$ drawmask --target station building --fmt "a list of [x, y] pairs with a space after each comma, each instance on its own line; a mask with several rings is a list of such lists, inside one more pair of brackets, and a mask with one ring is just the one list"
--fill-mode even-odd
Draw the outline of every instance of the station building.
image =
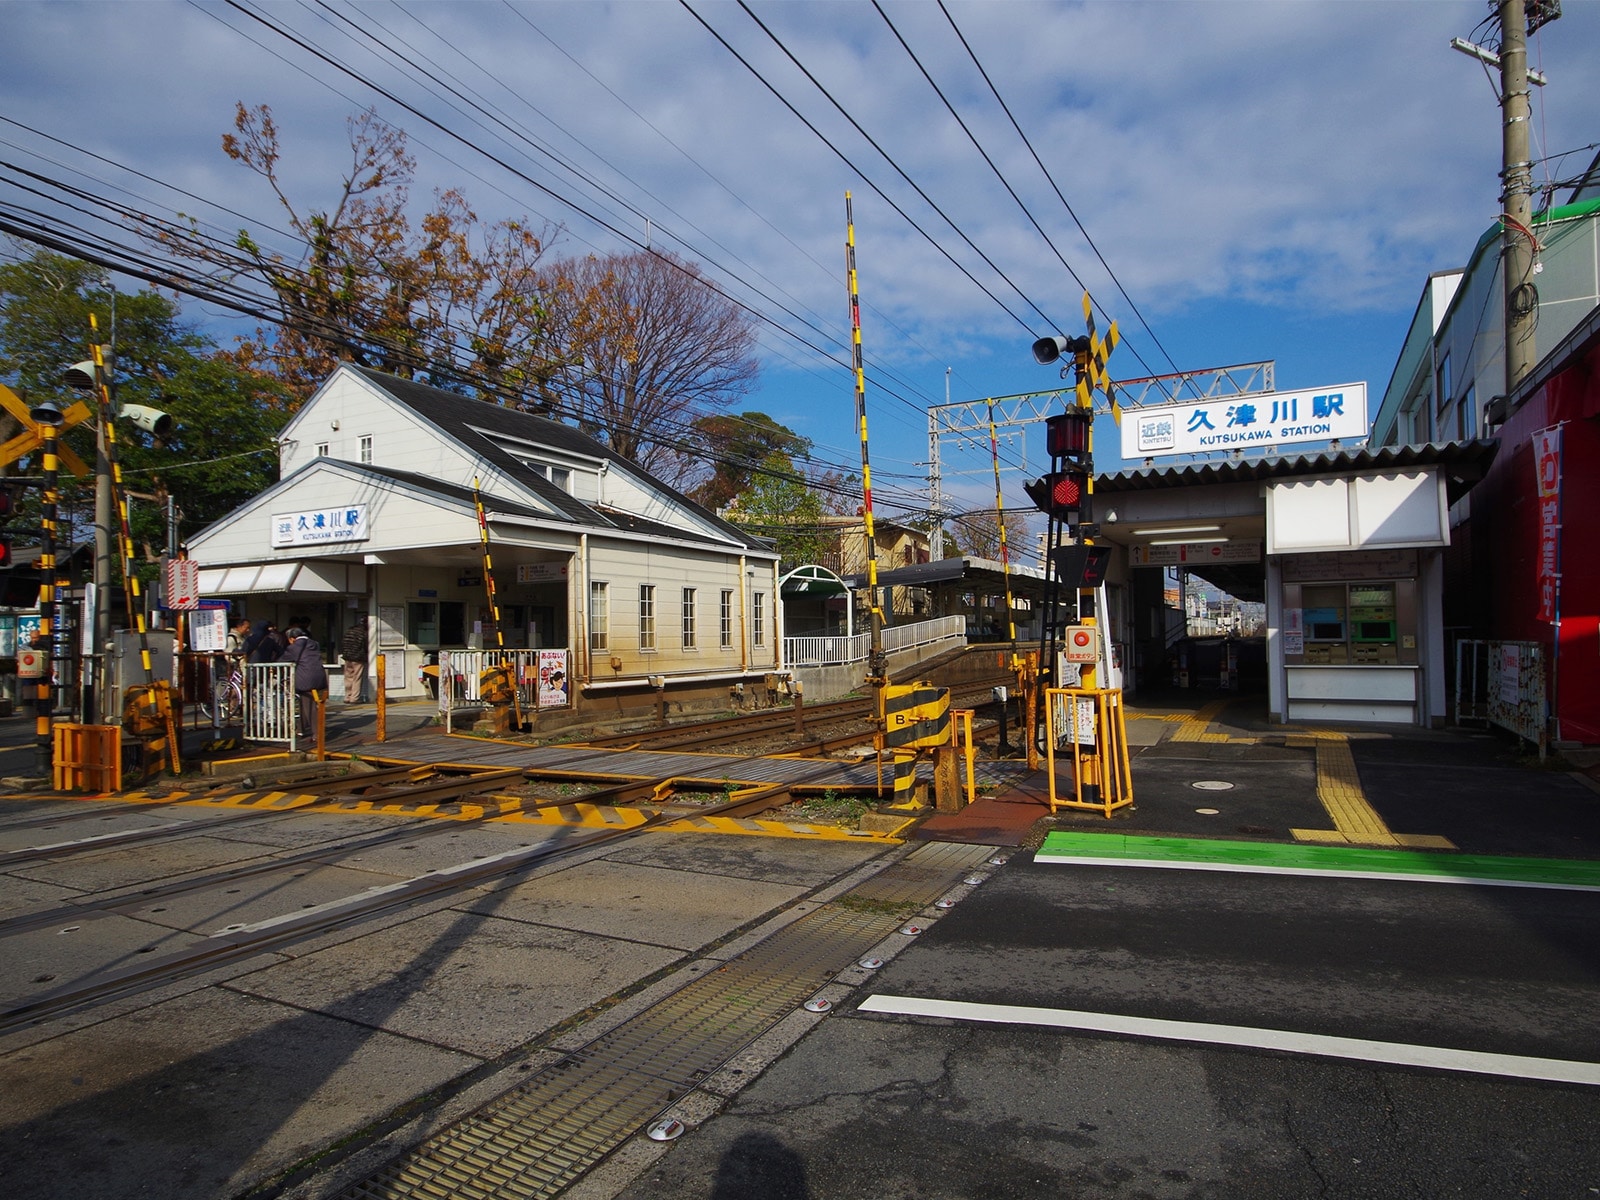
[[[352, 365], [343, 365], [307, 400], [280, 435], [280, 482], [190, 539], [187, 552], [201, 564], [201, 596], [229, 601], [235, 613], [285, 626], [303, 620], [332, 663], [346, 627], [366, 621], [370, 657], [384, 654], [389, 697], [421, 697], [430, 691], [421, 669], [441, 650], [513, 648], [564, 650], [571, 704], [618, 707], [665, 686], [686, 697], [761, 678], [781, 665], [783, 630], [776, 551], [689, 500], [596, 440], [569, 425]], [[494, 627], [485, 575], [484, 533], [501, 625]], [[340, 673], [329, 671], [336, 697]]]
[[[1494, 667], [1523, 675], [1482, 698], [1490, 708], [1501, 704], [1500, 691], [1522, 693], [1522, 702], [1540, 706], [1524, 719], [1559, 741], [1600, 744], [1600, 558], [1588, 550], [1600, 536], [1600, 165], [1598, 158], [1566, 202], [1535, 213], [1528, 233], [1537, 243], [1535, 366], [1513, 389], [1506, 388], [1502, 230], [1497, 224], [1481, 236], [1463, 268], [1437, 272], [1426, 281], [1394, 373], [1372, 423], [1372, 445], [1392, 447], [1445, 438], [1485, 438], [1500, 449], [1483, 483], [1450, 509], [1452, 543], [1447, 556], [1443, 623], [1451, 639], [1486, 644], [1495, 655]], [[1463, 678], [1457, 690], [1470, 695], [1474, 680]]]

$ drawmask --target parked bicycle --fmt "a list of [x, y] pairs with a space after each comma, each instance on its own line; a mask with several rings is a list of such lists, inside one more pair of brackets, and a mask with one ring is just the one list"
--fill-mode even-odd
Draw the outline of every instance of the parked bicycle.
[[214, 710], [218, 715], [221, 724], [228, 725], [238, 724], [242, 721], [245, 701], [244, 680], [242, 669], [236, 666], [225, 683], [214, 690], [209, 703], [201, 702], [199, 708], [204, 719], [212, 721]]

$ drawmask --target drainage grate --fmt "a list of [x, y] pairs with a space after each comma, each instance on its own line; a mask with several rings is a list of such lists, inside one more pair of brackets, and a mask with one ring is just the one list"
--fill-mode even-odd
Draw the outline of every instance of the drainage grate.
[[475, 1200], [526, 1200], [554, 1196], [662, 1110], [809, 998], [821, 984], [851, 965], [904, 921], [903, 905], [926, 906], [993, 853], [991, 847], [930, 843], [838, 899], [799, 919], [718, 970], [696, 980], [390, 1164], [385, 1170], [345, 1192], [343, 1200]]

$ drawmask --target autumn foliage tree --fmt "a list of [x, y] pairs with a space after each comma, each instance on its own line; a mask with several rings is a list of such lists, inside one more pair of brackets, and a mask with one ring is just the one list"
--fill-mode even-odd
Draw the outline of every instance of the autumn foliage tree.
[[574, 411], [580, 428], [606, 441], [617, 452], [673, 483], [683, 478], [698, 455], [689, 425], [695, 417], [723, 407], [753, 388], [758, 375], [752, 325], [743, 310], [708, 285], [695, 265], [668, 253], [649, 250], [560, 261], [544, 271], [548, 346], [569, 368], [547, 398]]
[[205, 235], [194, 222], [154, 229], [155, 238], [182, 257], [207, 265], [219, 280], [231, 283], [244, 276], [264, 285], [275, 309], [275, 322], [239, 351], [243, 359], [264, 362], [303, 399], [342, 361], [495, 398], [519, 394], [549, 372], [543, 345], [539, 266], [552, 233], [513, 219], [485, 225], [458, 190], [442, 191], [414, 229], [409, 213], [409, 187], [416, 167], [403, 133], [368, 111], [348, 121], [351, 158], [330, 206], [303, 206], [288, 194], [280, 172], [280, 135], [268, 106], [239, 106], [222, 146], [227, 156], [260, 176], [278, 201], [297, 244], [288, 252], [271, 248], [246, 229], [229, 245]]
[[307, 206], [289, 195], [280, 166], [281, 140], [269, 106], [238, 106], [222, 147], [227, 156], [263, 179], [286, 216], [295, 247], [276, 250], [246, 229], [230, 243], [210, 237], [193, 221], [148, 231], [174, 253], [207, 266], [219, 284], [247, 279], [264, 287], [275, 310], [273, 323], [238, 351], [242, 361], [265, 363], [303, 399], [341, 362], [353, 362], [501, 403], [537, 408], [573, 420], [621, 454], [675, 483], [696, 460], [690, 421], [719, 409], [752, 388], [757, 375], [753, 329], [745, 312], [708, 284], [694, 264], [663, 252], [641, 251], [546, 262], [554, 228], [533, 229], [524, 219], [485, 223], [457, 190], [439, 192], [431, 208], [413, 226], [409, 190], [416, 169], [404, 133], [368, 111], [347, 122], [351, 157], [328, 206]]

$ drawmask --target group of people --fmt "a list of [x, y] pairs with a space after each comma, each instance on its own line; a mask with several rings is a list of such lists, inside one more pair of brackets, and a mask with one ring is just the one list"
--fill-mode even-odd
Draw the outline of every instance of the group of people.
[[[326, 699], [328, 680], [320, 645], [308, 634], [309, 621], [296, 617], [282, 633], [272, 621], [241, 618], [234, 623], [229, 635], [227, 652], [241, 670], [244, 664], [290, 662], [294, 663], [293, 686], [297, 696], [298, 728], [301, 736], [308, 738], [313, 734], [315, 706]], [[364, 621], [357, 619], [348, 629], [341, 642], [345, 679], [345, 703], [356, 703], [364, 699], [366, 664], [366, 638]]]

